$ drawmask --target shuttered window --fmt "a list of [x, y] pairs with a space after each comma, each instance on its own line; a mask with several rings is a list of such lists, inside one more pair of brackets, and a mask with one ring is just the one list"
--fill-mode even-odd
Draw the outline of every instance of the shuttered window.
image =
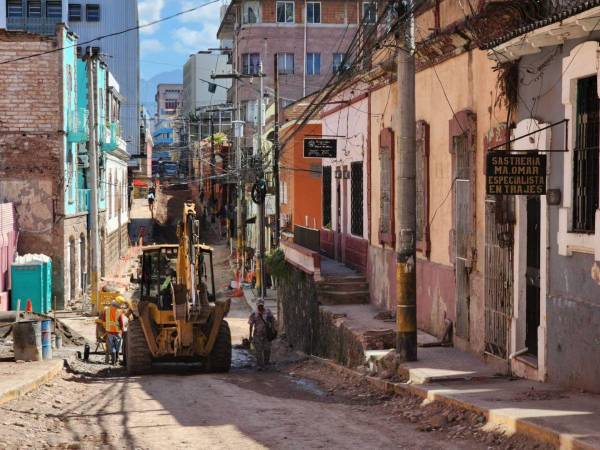
[[386, 128], [380, 131], [379, 144], [380, 182], [380, 206], [379, 237], [380, 243], [394, 245], [394, 192], [393, 188], [394, 166], [394, 131], [390, 128]]
[[331, 228], [331, 205], [332, 183], [332, 170], [331, 166], [325, 166], [321, 169], [323, 170], [322, 189], [322, 199], [323, 203], [322, 207], [323, 221], [323, 228]]
[[46, 13], [47, 17], [61, 18], [62, 16], [62, 2], [59, 0], [51, 0], [53, 1], [48, 0], [46, 4]]
[[429, 255], [430, 246], [429, 231], [429, 200], [428, 196], [429, 192], [429, 125], [423, 121], [417, 122], [416, 139], [416, 238], [417, 250], [421, 251], [425, 256]]
[[362, 237], [363, 233], [363, 162], [353, 162], [351, 165], [351, 223], [351, 232], [353, 235]]
[[577, 80], [576, 143], [573, 156], [573, 223], [572, 231], [582, 233], [595, 233], [595, 212], [598, 207], [599, 191], [599, 145], [598, 141], [599, 131], [599, 101], [597, 93], [597, 78], [595, 74], [594, 76]]
[[7, 17], [22, 17], [23, 15], [23, 5], [21, 0], [7, 0]]

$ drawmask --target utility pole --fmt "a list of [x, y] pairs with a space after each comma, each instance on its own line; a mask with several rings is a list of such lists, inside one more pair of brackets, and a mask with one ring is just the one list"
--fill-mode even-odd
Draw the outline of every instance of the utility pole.
[[273, 147], [273, 172], [275, 196], [275, 225], [274, 248], [278, 248], [280, 241], [280, 190], [279, 167], [279, 158], [280, 154], [279, 141], [279, 87], [278, 64], [278, 54], [274, 53], [274, 90], [275, 96], [274, 124]]
[[98, 222], [99, 218], [98, 197], [98, 168], [97, 139], [96, 135], [97, 127], [97, 121], [95, 103], [95, 82], [94, 78], [96, 63], [96, 58], [89, 46], [87, 58], [88, 86], [88, 103], [89, 137], [88, 146], [90, 167], [89, 172], [89, 184], [91, 189], [90, 196], [90, 229], [91, 251], [91, 298], [93, 311], [97, 311], [99, 287], [98, 286], [100, 266], [99, 231]]
[[[259, 246], [257, 276], [257, 285], [259, 282], [259, 288], [260, 298], [264, 300], [265, 294], [264, 258], [265, 254], [265, 199], [263, 198], [258, 204], [257, 224], [259, 236], [258, 235]], [[258, 122], [257, 145], [259, 168], [259, 176], [261, 180], [264, 178], [263, 154], [262, 150], [263, 116], [264, 78], [262, 62], [260, 62], [259, 67], [260, 90], [259, 94], [258, 111]]]
[[214, 112], [210, 111], [209, 122], [209, 134], [211, 150], [210, 169], [211, 178], [210, 182], [211, 190], [210, 198], [213, 209], [214, 214], [215, 194], [215, 169], [216, 159], [214, 143], [214, 134], [213, 113]]
[[397, 352], [402, 361], [415, 361], [417, 356], [416, 299], [416, 147], [415, 90], [414, 23], [413, 0], [406, 0], [402, 2], [408, 13], [408, 20], [400, 25], [399, 35], [401, 40], [398, 52], [397, 69], [398, 103], [397, 108], [398, 126], [395, 164], [397, 205], [395, 209], [396, 213], [397, 235], [396, 243], [397, 259], [396, 273], [397, 285]]

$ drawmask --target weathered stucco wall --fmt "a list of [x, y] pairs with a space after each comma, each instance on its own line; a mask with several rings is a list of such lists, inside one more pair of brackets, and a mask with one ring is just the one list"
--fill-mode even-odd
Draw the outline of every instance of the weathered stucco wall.
[[[593, 249], [582, 250], [574, 248], [570, 256], [559, 255], [559, 206], [548, 205], [548, 236], [549, 252], [547, 277], [548, 295], [540, 300], [545, 303], [546, 315], [541, 317], [542, 326], [545, 320], [546, 347], [538, 350], [544, 353], [546, 364], [546, 377], [549, 381], [600, 393], [600, 284], [591, 277], [594, 261]], [[521, 67], [538, 67], [541, 61], [549, 61], [544, 68], [543, 77], [537, 77], [537, 73], [528, 74], [520, 86], [519, 118], [533, 117], [544, 123], [553, 123], [565, 118], [565, 108], [562, 102], [563, 94], [563, 59], [569, 56], [574, 47], [585, 40], [574, 40], [565, 42], [562, 48], [549, 47], [538, 54], [521, 58]], [[560, 189], [564, 196], [564, 167], [566, 158], [573, 158], [572, 152], [548, 154], [549, 175], [547, 181], [547, 189]], [[552, 127], [551, 149], [564, 149], [564, 126]], [[568, 69], [581, 65], [597, 69], [598, 63], [587, 58], [575, 57]], [[593, 33], [587, 40], [599, 40], [600, 33]], [[593, 239], [597, 242], [600, 237], [597, 233]]]

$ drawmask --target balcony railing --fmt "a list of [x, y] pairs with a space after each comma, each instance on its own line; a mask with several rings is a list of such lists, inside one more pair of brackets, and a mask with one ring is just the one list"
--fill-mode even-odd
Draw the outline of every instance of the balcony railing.
[[90, 196], [90, 189], [78, 189], [77, 192], [77, 212], [88, 212], [89, 210]]
[[105, 137], [101, 147], [103, 151], [109, 152], [113, 151], [118, 148], [120, 132], [120, 127], [119, 122], [110, 122], [106, 128], [105, 126]]
[[69, 110], [67, 113], [67, 134], [69, 142], [88, 142], [89, 136], [88, 109], [83, 108], [77, 108], [74, 110]]
[[27, 17], [7, 17], [7, 30], [20, 30], [30, 32], [35, 34], [52, 35], [56, 34], [56, 25], [63, 20], [59, 17]]

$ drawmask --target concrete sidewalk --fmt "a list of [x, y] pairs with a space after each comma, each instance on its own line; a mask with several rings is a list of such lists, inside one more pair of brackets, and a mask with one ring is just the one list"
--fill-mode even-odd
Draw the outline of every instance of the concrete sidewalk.
[[[386, 364], [394, 367], [403, 382], [393, 382], [349, 369], [329, 360], [321, 360], [341, 371], [364, 377], [375, 386], [388, 392], [410, 392], [430, 401], [439, 401], [483, 414], [491, 425], [503, 426], [510, 432], [519, 432], [560, 448], [569, 449], [579, 449], [600, 448], [600, 395], [565, 390], [555, 385], [502, 376], [475, 355], [450, 347], [418, 347], [418, 361], [394, 365], [393, 359], [383, 358], [389, 353], [395, 351], [389, 346], [377, 349], [379, 344], [389, 344], [388, 335], [395, 335], [395, 323], [394, 319], [378, 319], [380, 311], [372, 305], [337, 305], [320, 308], [327, 312], [335, 327], [343, 327], [347, 346], [351, 341], [362, 343], [365, 360], [371, 368], [385, 368]], [[437, 339], [419, 330], [418, 337], [419, 344], [434, 343]]]
[[489, 425], [502, 427], [509, 433], [520, 433], [562, 449], [600, 449], [600, 395], [568, 391], [562, 389], [554, 385], [524, 380], [498, 379], [489, 379], [455, 382], [451, 381], [426, 384], [397, 383], [366, 375], [328, 360], [315, 357], [315, 359], [334, 368], [339, 372], [366, 379], [372, 386], [388, 393], [404, 393], [409, 392], [420, 397], [425, 401], [436, 401], [484, 415]]
[[8, 402], [36, 389], [43, 384], [60, 375], [64, 365], [63, 359], [52, 359], [52, 360], [33, 362], [0, 362], [0, 404]]

